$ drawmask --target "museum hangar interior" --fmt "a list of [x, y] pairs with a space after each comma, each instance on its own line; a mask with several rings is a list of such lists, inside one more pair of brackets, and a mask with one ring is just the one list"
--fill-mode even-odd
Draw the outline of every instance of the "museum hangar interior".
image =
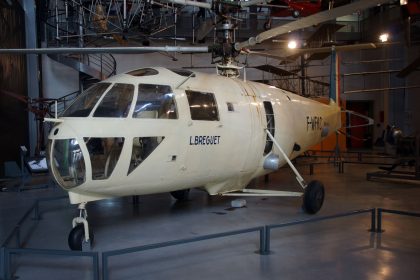
[[0, 183], [0, 279], [314, 279], [418, 279], [420, 255], [420, 203], [420, 110], [419, 83], [420, 1], [349, 1], [240, 1], [56, 0], [52, 1], [0, 0], [0, 126], [1, 130]]

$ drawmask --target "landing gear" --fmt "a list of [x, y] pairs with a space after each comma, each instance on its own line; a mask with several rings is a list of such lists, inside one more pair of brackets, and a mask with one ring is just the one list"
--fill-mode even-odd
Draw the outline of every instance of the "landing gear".
[[176, 200], [180, 201], [184, 201], [188, 200], [189, 196], [190, 189], [185, 189], [187, 190], [180, 190], [171, 192], [171, 194]]
[[266, 21], [263, 26], [264, 30], [268, 30], [271, 29], [271, 19], [270, 19]]
[[323, 204], [324, 199], [324, 195], [325, 193], [323, 184], [319, 181], [314, 180], [309, 183], [306, 187], [304, 192], [303, 203], [303, 208], [306, 212], [310, 214], [314, 214], [318, 212], [321, 208]]
[[280, 146], [275, 139], [268, 129], [266, 127], [266, 133], [276, 146], [296, 176], [296, 179], [301, 186], [304, 190], [303, 207], [306, 212], [310, 214], [314, 214], [318, 212], [321, 208], [324, 200], [324, 196], [325, 192], [323, 184], [319, 181], [314, 180], [307, 184], [303, 178]]
[[92, 232], [89, 230], [89, 226], [87, 220], [86, 203], [82, 203], [78, 205], [79, 212], [79, 216], [73, 219], [72, 224], [73, 228], [69, 234], [68, 239], [68, 244], [71, 250], [82, 251], [83, 247], [83, 244], [88, 244], [92, 247], [94, 237]]

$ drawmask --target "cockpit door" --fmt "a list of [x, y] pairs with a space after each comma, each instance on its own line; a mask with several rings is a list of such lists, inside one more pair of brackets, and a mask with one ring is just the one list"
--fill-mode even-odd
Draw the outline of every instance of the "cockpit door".
[[246, 150], [246, 156], [244, 162], [243, 160], [242, 172], [248, 172], [255, 171], [256, 165], [261, 155], [261, 153], [257, 147], [259, 147], [261, 142], [261, 138], [264, 132], [262, 128], [263, 126], [262, 111], [261, 105], [258, 101], [257, 90], [250, 84], [244, 82], [236, 81], [239, 83], [242, 90], [243, 97], [248, 106], [249, 114], [249, 124], [250, 135], [245, 136], [250, 138], [243, 143], [248, 143]]

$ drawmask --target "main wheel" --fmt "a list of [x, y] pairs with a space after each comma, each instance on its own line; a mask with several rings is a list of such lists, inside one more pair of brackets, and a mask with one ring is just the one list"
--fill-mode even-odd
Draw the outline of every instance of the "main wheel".
[[264, 29], [267, 30], [271, 29], [271, 22], [270, 21], [266, 21], [263, 26]]
[[303, 207], [305, 211], [306, 212], [310, 214], [314, 214], [318, 212], [321, 208], [323, 204], [324, 198], [324, 193], [325, 193], [323, 184], [319, 181], [313, 180], [315, 181], [311, 181], [305, 189], [303, 200]]
[[[68, 239], [68, 244], [71, 250], [76, 251], [82, 251], [82, 245], [84, 241], [85, 237], [84, 230], [84, 226], [83, 224], [79, 224], [73, 228], [69, 234]], [[94, 237], [92, 232], [90, 230], [89, 233], [89, 237], [90, 237], [89, 241], [91, 246], [92, 246]]]
[[171, 192], [171, 194], [176, 200], [180, 201], [184, 201], [188, 200], [189, 196], [190, 189], [185, 189], [187, 190], [180, 190]]

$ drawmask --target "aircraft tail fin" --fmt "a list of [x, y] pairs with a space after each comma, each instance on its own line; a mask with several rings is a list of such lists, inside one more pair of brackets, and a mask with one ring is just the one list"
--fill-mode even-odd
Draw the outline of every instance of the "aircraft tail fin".
[[330, 100], [330, 105], [335, 104], [340, 107], [340, 85], [339, 64], [339, 58], [335, 50], [334, 46], [333, 45], [331, 52], [330, 74], [330, 92], [329, 96]]

